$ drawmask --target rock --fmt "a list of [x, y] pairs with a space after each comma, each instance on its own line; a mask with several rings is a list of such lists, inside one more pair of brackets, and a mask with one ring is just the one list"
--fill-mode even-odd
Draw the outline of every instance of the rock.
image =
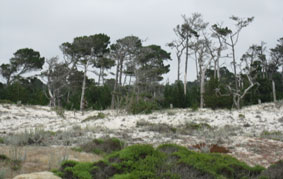
[[26, 174], [22, 174], [15, 177], [12, 179], [60, 179], [60, 177], [56, 176], [52, 173], [51, 172], [43, 171], [45, 172], [41, 172]]

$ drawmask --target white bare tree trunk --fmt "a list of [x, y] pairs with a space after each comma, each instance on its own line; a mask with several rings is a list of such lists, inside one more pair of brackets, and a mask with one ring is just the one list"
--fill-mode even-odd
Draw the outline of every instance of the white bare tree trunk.
[[204, 106], [204, 100], [205, 86], [205, 73], [206, 69], [200, 69], [201, 76], [200, 79], [201, 77], [200, 82], [200, 108], [203, 108]]
[[273, 97], [273, 101], [276, 102], [276, 94], [275, 83], [272, 79], [272, 83]]
[[189, 41], [188, 37], [187, 36], [186, 43], [186, 55], [185, 53], [186, 57], [185, 62], [185, 67], [184, 82], [184, 93], [185, 97], [187, 93], [187, 69], [188, 63], [189, 51], [188, 53], [189, 47], [189, 43], [188, 45]]
[[80, 111], [83, 111], [84, 109], [84, 100], [85, 102], [84, 98], [86, 86], [86, 77], [87, 73], [88, 61], [84, 66], [84, 75], [82, 87], [82, 90], [80, 104]]
[[49, 103], [50, 107], [55, 107], [56, 105], [56, 101], [55, 94], [53, 94], [48, 84], [48, 91], [50, 98], [50, 102]]

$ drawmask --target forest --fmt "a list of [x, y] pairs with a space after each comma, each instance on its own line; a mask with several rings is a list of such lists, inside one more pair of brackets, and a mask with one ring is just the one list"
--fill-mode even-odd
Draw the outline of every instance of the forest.
[[[229, 27], [222, 24], [211, 24], [205, 21], [200, 13], [194, 13], [189, 17], [182, 15], [183, 23], [177, 25], [171, 33], [175, 33], [175, 39], [165, 45], [172, 49], [172, 53], [165, 50], [159, 44], [144, 45], [144, 41], [138, 37], [133, 35], [123, 37], [111, 44], [109, 35], [102, 33], [86, 36], [74, 37], [73, 42], [63, 42], [59, 47], [63, 55], [61, 59], [57, 56], [48, 59], [40, 55], [40, 52], [30, 48], [23, 48], [16, 51], [7, 63], [1, 64], [0, 69], [2, 80], [0, 84], [0, 103], [10, 103], [40, 105], [48, 105], [52, 107], [61, 107], [68, 110], [109, 109], [125, 109], [131, 113], [149, 113], [153, 110], [168, 108], [210, 108], [214, 109], [225, 108], [234, 108], [239, 109], [243, 106], [274, 101], [283, 99], [283, 37], [277, 39], [277, 45], [268, 50], [267, 43], [251, 44], [244, 54], [237, 58], [238, 40], [246, 40], [240, 38], [244, 28], [248, 28], [249, 24], [253, 22], [254, 17], [244, 18], [233, 16], [230, 19], [234, 26]], [[171, 59], [177, 64], [176, 81], [164, 84], [163, 75], [169, 72], [170, 68], [168, 63]], [[188, 71], [193, 68], [197, 71], [195, 81], [187, 81]], [[195, 61], [195, 66], [188, 66], [188, 60]], [[181, 66], [182, 61], [185, 65]]]

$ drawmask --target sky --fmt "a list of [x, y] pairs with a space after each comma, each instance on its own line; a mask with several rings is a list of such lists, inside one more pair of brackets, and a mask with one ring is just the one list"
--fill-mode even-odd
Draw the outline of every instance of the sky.
[[[9, 62], [9, 60], [18, 49], [25, 48], [31, 48], [39, 52], [43, 57], [50, 58], [56, 56], [63, 57], [59, 47], [64, 42], [72, 42], [73, 38], [78, 36], [89, 35], [100, 33], [104, 33], [111, 37], [111, 43], [115, 43], [116, 40], [129, 35], [134, 35], [139, 37], [145, 41], [144, 45], [156, 44], [160, 46], [171, 53], [172, 61], [170, 62], [171, 70], [165, 77], [165, 81], [175, 82], [177, 74], [177, 65], [175, 53], [165, 45], [176, 38], [173, 29], [177, 25], [182, 23], [182, 19], [181, 15], [191, 16], [191, 14], [197, 12], [203, 15], [204, 20], [211, 24], [220, 23], [232, 27], [229, 17], [233, 15], [240, 17], [255, 17], [254, 21], [241, 32], [239, 42], [236, 49], [238, 59], [252, 44], [258, 44], [262, 41], [266, 42], [268, 49], [275, 46], [279, 38], [283, 37], [283, 0], [165, 0], [0, 0], [0, 64]], [[190, 81], [196, 79], [195, 65], [193, 60], [189, 60], [188, 77]], [[184, 75], [184, 64], [180, 70]]]

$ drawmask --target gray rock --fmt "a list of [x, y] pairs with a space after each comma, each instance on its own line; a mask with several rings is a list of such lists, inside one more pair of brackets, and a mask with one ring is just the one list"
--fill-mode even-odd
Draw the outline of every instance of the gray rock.
[[60, 179], [60, 177], [54, 175], [54, 174], [50, 172], [45, 171], [43, 172], [39, 172], [35, 173], [25, 174], [19, 175], [13, 178], [14, 179]]

